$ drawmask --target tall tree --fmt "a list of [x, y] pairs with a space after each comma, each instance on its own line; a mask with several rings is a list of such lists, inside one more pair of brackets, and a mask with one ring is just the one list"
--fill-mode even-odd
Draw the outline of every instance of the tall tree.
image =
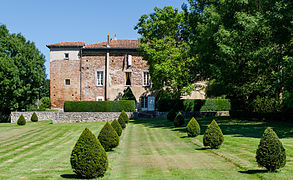
[[6, 114], [13, 110], [19, 110], [25, 108], [31, 104], [37, 99], [40, 89], [43, 84], [45, 77], [45, 58], [36, 47], [34, 43], [26, 40], [21, 34], [11, 34], [8, 30], [5, 25], [0, 25], [0, 95], [0, 108], [1, 113]]

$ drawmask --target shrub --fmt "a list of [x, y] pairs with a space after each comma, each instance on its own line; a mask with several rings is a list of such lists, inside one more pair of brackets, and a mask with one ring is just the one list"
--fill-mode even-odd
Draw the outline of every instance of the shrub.
[[121, 113], [118, 118], [118, 121], [122, 128], [123, 130], [126, 126], [126, 125], [125, 121], [121, 115]]
[[124, 110], [122, 110], [122, 113], [121, 111], [120, 115], [122, 118], [122, 120], [123, 118], [126, 124], [129, 122], [129, 118], [127, 114], [126, 114]]
[[195, 137], [199, 135], [200, 133], [200, 126], [197, 121], [193, 116], [192, 118], [187, 125], [186, 129], [187, 131], [188, 136], [191, 137]]
[[31, 121], [34, 122], [38, 122], [38, 117], [35, 112], [34, 112], [31, 117]]
[[18, 119], [17, 124], [20, 125], [25, 125], [26, 123], [26, 121], [23, 115], [21, 113], [21, 115]]
[[260, 141], [258, 148], [256, 152], [256, 160], [259, 166], [265, 167], [266, 169], [270, 171], [274, 171], [277, 169], [284, 167], [286, 163], [286, 155], [285, 150], [282, 144], [277, 135], [272, 129], [268, 127], [264, 132], [264, 133]]
[[215, 120], [213, 120], [209, 126], [208, 126], [206, 130], [203, 138], [203, 142], [204, 146], [210, 146], [210, 148], [214, 149], [218, 149], [221, 144], [223, 143], [224, 139], [224, 138], [223, 134], [220, 128]]
[[121, 136], [122, 132], [122, 128], [119, 122], [115, 119], [111, 124], [111, 125], [114, 129], [118, 135], [119, 136]]
[[67, 112], [120, 112], [123, 110], [127, 112], [134, 112], [136, 108], [136, 104], [135, 101], [131, 100], [122, 100], [120, 101], [65, 101], [64, 104], [64, 111]]
[[177, 127], [183, 126], [185, 122], [184, 119], [184, 118], [181, 112], [179, 112], [176, 116], [174, 120], [174, 126]]
[[175, 112], [172, 108], [172, 110], [168, 112], [167, 117], [168, 120], [173, 122], [176, 116], [176, 110]]
[[43, 109], [50, 108], [51, 104], [50, 99], [49, 97], [43, 97], [42, 99], [41, 97], [41, 101], [40, 108]]
[[106, 153], [103, 147], [93, 133], [87, 128], [85, 128], [85, 129], [80, 136], [74, 147], [72, 151], [70, 160], [72, 168], [77, 175], [83, 178], [94, 178], [100, 176], [102, 176], [108, 168], [108, 158]]
[[119, 144], [119, 137], [118, 135], [112, 126], [107, 122], [101, 130], [98, 136], [98, 138], [103, 147], [104, 147], [105, 151], [109, 151], [118, 146]]
[[128, 88], [124, 90], [124, 93], [122, 97], [122, 100], [132, 100], [136, 101], [136, 99], [130, 87], [126, 87]]

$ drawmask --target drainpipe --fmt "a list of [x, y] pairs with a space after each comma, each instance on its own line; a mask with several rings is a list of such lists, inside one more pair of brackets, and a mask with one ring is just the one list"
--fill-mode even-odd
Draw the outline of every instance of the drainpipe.
[[[109, 76], [109, 49], [107, 49], [106, 56], [105, 71], [105, 77], [106, 75], [105, 82], [105, 100], [108, 100], [108, 92]], [[109, 42], [110, 44], [109, 39], [109, 32], [107, 35], [107, 48], [109, 48], [110, 47]]]
[[80, 101], [82, 101], [82, 47], [80, 50]]

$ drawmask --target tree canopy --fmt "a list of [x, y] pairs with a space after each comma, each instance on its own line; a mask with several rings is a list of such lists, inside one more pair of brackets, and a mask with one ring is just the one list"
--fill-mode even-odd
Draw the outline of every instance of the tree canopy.
[[0, 25], [0, 95], [1, 93], [0, 102], [0, 106], [1, 112], [6, 114], [13, 110], [20, 110], [25, 108], [33, 103], [37, 99], [40, 92], [40, 88], [43, 84], [45, 79], [45, 65], [44, 67], [45, 60], [44, 56], [36, 47], [34, 43], [26, 40], [25, 37], [20, 34], [11, 34], [8, 30], [5, 25]]

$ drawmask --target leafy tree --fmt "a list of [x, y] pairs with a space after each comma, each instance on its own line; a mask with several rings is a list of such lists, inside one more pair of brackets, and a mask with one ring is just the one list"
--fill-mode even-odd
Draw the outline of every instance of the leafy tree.
[[85, 128], [85, 129], [80, 136], [73, 149], [71, 155], [70, 161], [72, 168], [77, 175], [83, 178], [94, 178], [100, 176], [102, 176], [108, 168], [108, 158], [106, 153], [103, 147], [99, 141], [91, 131], [87, 128]]
[[122, 132], [122, 128], [119, 122], [115, 119], [114, 120], [111, 124], [111, 125], [115, 130], [119, 137], [120, 135], [121, 137]]
[[223, 133], [222, 132], [220, 128], [215, 120], [213, 120], [209, 126], [207, 128], [203, 137], [203, 142], [204, 146], [210, 146], [210, 148], [214, 149], [218, 149], [221, 144], [223, 143], [224, 139]]
[[122, 97], [122, 100], [135, 100], [136, 102], [136, 99], [130, 87], [126, 87], [128, 88], [124, 90], [124, 93]]
[[17, 110], [26, 109], [26, 107], [32, 104], [37, 98], [40, 91], [40, 87], [43, 85], [45, 77], [45, 65], [44, 67], [45, 58], [35, 46], [33, 42], [28, 41], [20, 34], [10, 34], [5, 25], [0, 25], [0, 95], [0, 106], [1, 112], [5, 114], [9, 114], [13, 110]]
[[197, 74], [196, 66], [196, 58], [190, 55], [190, 49], [189, 44], [185, 39], [185, 34], [183, 29], [184, 23], [183, 12], [179, 12], [178, 9], [174, 9], [170, 6], [162, 8], [154, 8], [154, 13], [147, 15], [142, 15], [135, 28], [141, 36], [141, 43], [139, 49], [142, 53], [143, 58], [146, 59], [149, 66], [149, 70], [151, 75], [151, 79], [153, 84], [153, 89], [160, 90], [165, 90], [171, 92], [174, 99], [179, 98], [182, 94], [191, 92], [195, 88], [193, 84], [199, 77]]
[[34, 122], [38, 122], [38, 117], [36, 113], [34, 112], [31, 117], [31, 121]]
[[17, 121], [17, 124], [20, 125], [25, 125], [26, 124], [26, 120], [22, 114], [21, 115]]
[[40, 98], [49, 97], [50, 97], [50, 79], [45, 79], [43, 84], [40, 88]]
[[191, 137], [195, 137], [199, 135], [200, 135], [200, 126], [197, 121], [193, 116], [192, 118], [187, 125], [186, 129], [187, 131], [188, 136]]
[[175, 127], [179, 127], [183, 126], [185, 122], [184, 119], [184, 118], [181, 112], [179, 112], [176, 116], [174, 120], [174, 125]]
[[119, 144], [119, 137], [117, 133], [113, 127], [107, 122], [101, 130], [98, 136], [98, 138], [103, 147], [104, 147], [105, 151], [109, 151], [118, 146]]
[[260, 141], [256, 154], [256, 160], [259, 166], [265, 167], [266, 169], [270, 171], [274, 171], [277, 169], [284, 167], [286, 163], [286, 155], [285, 150], [282, 144], [277, 135], [272, 129], [268, 127], [264, 132], [264, 133]]
[[40, 108], [43, 109], [50, 108], [51, 104], [50, 98], [48, 97], [43, 97], [41, 100]]

